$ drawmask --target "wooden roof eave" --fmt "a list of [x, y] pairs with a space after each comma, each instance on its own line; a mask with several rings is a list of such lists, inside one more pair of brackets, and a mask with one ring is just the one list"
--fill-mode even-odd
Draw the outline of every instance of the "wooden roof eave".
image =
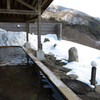
[[[14, 22], [14, 20], [19, 22], [26, 22], [30, 20], [33, 20], [33, 22], [37, 20], [38, 16], [38, 12], [37, 5], [38, 7], [38, 3], [37, 1], [39, 0], [1, 0], [0, 3], [1, 3], [0, 8], [0, 22], [8, 22], [6, 21], [10, 22]], [[42, 11], [41, 9], [41, 15], [44, 11], [53, 0], [41, 0], [41, 7]], [[23, 19], [17, 16], [22, 16], [20, 15], [24, 16], [24, 19]], [[5, 8], [5, 5], [2, 4], [7, 4]], [[12, 20], [12, 15], [14, 15], [13, 18]], [[2, 17], [2, 13], [3, 15], [5, 17]], [[7, 18], [7, 14], [9, 15]]]

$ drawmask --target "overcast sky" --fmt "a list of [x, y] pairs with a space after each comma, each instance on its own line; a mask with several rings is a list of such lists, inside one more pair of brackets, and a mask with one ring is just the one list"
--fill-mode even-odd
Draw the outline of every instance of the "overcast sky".
[[100, 17], [100, 0], [55, 0], [52, 2], [56, 5], [60, 5], [68, 8], [72, 8], [83, 12], [95, 17]]

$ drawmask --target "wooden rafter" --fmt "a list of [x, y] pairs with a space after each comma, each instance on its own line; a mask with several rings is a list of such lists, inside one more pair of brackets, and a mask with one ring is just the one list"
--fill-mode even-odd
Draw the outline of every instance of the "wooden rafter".
[[35, 8], [22, 0], [17, 0], [18, 2], [31, 9], [37, 11]]
[[0, 13], [5, 13], [12, 14], [16, 14], [29, 15], [38, 15], [38, 13], [34, 11], [26, 10], [13, 10], [9, 9], [11, 10], [4, 9], [0, 9]]
[[25, 21], [28, 22], [28, 23], [36, 21], [36, 19], [32, 18]]
[[44, 6], [47, 2], [49, 0], [44, 0], [44, 3], [43, 1], [42, 6]]

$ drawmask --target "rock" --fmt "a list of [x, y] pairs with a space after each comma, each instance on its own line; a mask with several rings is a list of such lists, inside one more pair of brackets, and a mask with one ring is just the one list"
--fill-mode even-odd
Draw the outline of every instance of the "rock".
[[71, 79], [75, 80], [79, 77], [77, 75], [71, 74], [67, 76], [70, 80]]
[[65, 67], [60, 67], [59, 70], [63, 72], [67, 72], [66, 73], [70, 71], [72, 69], [64, 68]]
[[[62, 60], [55, 60], [55, 65], [57, 65], [62, 66], [67, 64], [63, 62], [60, 61]], [[65, 69], [67, 68], [62, 68]]]
[[50, 51], [48, 55], [50, 56], [54, 56], [55, 55], [51, 52]]
[[58, 46], [56, 45], [58, 44], [54, 44], [54, 47]]
[[99, 93], [100, 93], [100, 85], [97, 85], [95, 89], [96, 92]]
[[78, 58], [78, 53], [76, 48], [74, 47], [73, 47], [69, 49], [69, 60], [67, 61], [71, 62], [74, 61], [78, 62], [79, 61]]
[[86, 84], [80, 81], [76, 80], [69, 79], [65, 78], [60, 79], [74, 92], [77, 94], [81, 94], [81, 95], [91, 92], [93, 89]]
[[49, 42], [50, 41], [47, 37], [46, 39], [45, 37], [44, 42]]

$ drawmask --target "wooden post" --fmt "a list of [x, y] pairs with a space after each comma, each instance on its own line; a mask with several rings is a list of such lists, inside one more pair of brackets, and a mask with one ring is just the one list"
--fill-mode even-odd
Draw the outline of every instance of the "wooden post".
[[29, 40], [28, 34], [29, 32], [29, 23], [26, 23], [26, 42], [30, 41]]
[[92, 67], [91, 76], [91, 85], [94, 85], [95, 87], [96, 81], [96, 67]]
[[62, 24], [60, 23], [58, 24], [57, 25], [57, 36], [60, 41], [62, 38]]
[[27, 21], [26, 26], [26, 40], [25, 47], [28, 48], [32, 48], [30, 47], [29, 38], [29, 34], [28, 36], [29, 32], [29, 23]]
[[10, 10], [10, 0], [7, 0], [7, 9]]
[[41, 0], [38, 0], [38, 18], [37, 29], [38, 41], [38, 50], [42, 50], [41, 39]]

